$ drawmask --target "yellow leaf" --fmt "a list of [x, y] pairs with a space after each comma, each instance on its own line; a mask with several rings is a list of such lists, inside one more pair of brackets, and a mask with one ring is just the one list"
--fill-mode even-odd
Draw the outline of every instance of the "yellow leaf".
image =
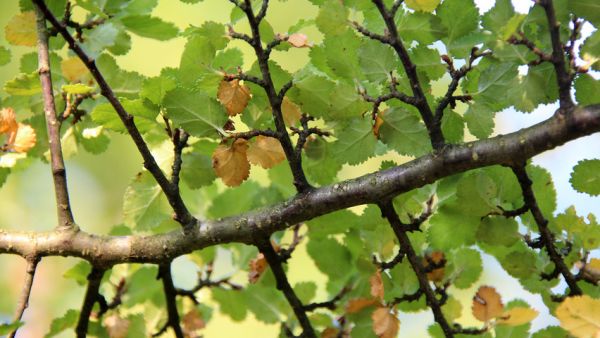
[[30, 126], [26, 124], [18, 123], [18, 127], [14, 136], [14, 141], [8, 143], [8, 148], [18, 153], [24, 153], [34, 147], [36, 143], [36, 134], [34, 129]]
[[381, 275], [381, 271], [377, 270], [370, 278], [369, 280], [370, 284], [370, 292], [373, 297], [379, 299], [379, 300], [383, 300], [384, 296], [384, 287]]
[[485, 286], [481, 286], [478, 290], [476, 294], [473, 298], [472, 307], [472, 312], [474, 317], [480, 321], [487, 322], [503, 314], [504, 307], [501, 301], [501, 297], [500, 296], [493, 287]]
[[399, 330], [400, 322], [396, 315], [390, 312], [388, 308], [384, 307], [379, 307], [373, 312], [371, 317], [373, 321], [373, 330], [376, 335], [380, 338], [396, 338]]
[[348, 301], [346, 305], [346, 313], [350, 314], [357, 313], [366, 308], [375, 305], [379, 303], [378, 301], [374, 299], [362, 298], [356, 298]]
[[71, 57], [61, 61], [61, 67], [62, 75], [70, 82], [76, 83], [78, 82], [85, 83], [89, 80], [91, 75], [86, 67], [81, 60], [77, 57]]
[[244, 180], [248, 178], [250, 170], [250, 165], [248, 161], [247, 154], [248, 145], [246, 140], [242, 139], [237, 139], [229, 146], [222, 144], [217, 147], [213, 153], [212, 158], [212, 165], [218, 177], [228, 186], [239, 186]]
[[304, 34], [300, 33], [296, 33], [289, 36], [287, 41], [294, 47], [301, 48], [306, 47], [310, 47], [307, 36]]
[[9, 108], [4, 108], [0, 110], [0, 133], [5, 133], [13, 131], [15, 131], [18, 127], [15, 116], [15, 112], [12, 108], [8, 107]]
[[405, 3], [408, 7], [412, 9], [417, 11], [428, 12], [432, 12], [436, 9], [440, 2], [440, 0], [406, 0]]
[[255, 142], [250, 144], [247, 154], [249, 162], [255, 165], [259, 165], [264, 168], [268, 169], [286, 159], [284, 151], [278, 139], [260, 135], [255, 138]]
[[284, 121], [287, 126], [292, 126], [296, 125], [301, 118], [301, 111], [299, 107], [294, 103], [286, 97], [284, 97], [281, 107], [283, 117]]
[[250, 99], [250, 92], [249, 88], [239, 83], [238, 79], [230, 81], [221, 81], [218, 91], [217, 96], [219, 100], [227, 110], [229, 116], [234, 116], [244, 111]]
[[568, 331], [574, 336], [578, 338], [591, 337], [596, 337], [600, 332], [600, 299], [594, 299], [586, 295], [580, 296], [570, 297], [564, 300], [556, 309], [556, 316], [560, 321], [560, 326]]
[[530, 322], [538, 316], [538, 311], [527, 307], [515, 307], [503, 313], [497, 322], [499, 324], [513, 326], [517, 326], [525, 324]]
[[33, 11], [29, 11], [18, 14], [11, 19], [5, 27], [5, 35], [6, 39], [10, 44], [20, 46], [27, 46], [32, 47], [36, 45], [37, 37], [35, 15]]

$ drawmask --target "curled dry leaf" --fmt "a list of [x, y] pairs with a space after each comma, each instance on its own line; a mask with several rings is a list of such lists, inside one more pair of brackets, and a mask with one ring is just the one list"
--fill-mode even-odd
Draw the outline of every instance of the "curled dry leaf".
[[240, 84], [239, 80], [235, 79], [230, 81], [223, 80], [220, 84], [218, 90], [217, 96], [219, 100], [227, 110], [229, 116], [234, 116], [238, 114], [243, 112], [247, 105], [250, 99], [250, 92], [249, 88], [242, 84]]
[[9, 108], [4, 108], [0, 110], [0, 133], [9, 133], [16, 130], [18, 127], [15, 116], [15, 112], [12, 108], [8, 107]]
[[385, 307], [379, 307], [373, 312], [371, 317], [373, 321], [373, 330], [376, 335], [380, 338], [396, 338], [399, 330], [400, 322], [396, 315], [387, 308]]
[[286, 97], [284, 97], [281, 107], [283, 117], [284, 121], [287, 126], [294, 126], [300, 121], [301, 117], [301, 111], [298, 105], [294, 103]]
[[123, 338], [127, 337], [129, 331], [130, 321], [122, 318], [116, 314], [112, 315], [104, 318], [103, 322], [106, 329], [110, 338]]
[[213, 153], [212, 158], [212, 165], [218, 177], [228, 186], [238, 186], [249, 177], [250, 165], [247, 156], [248, 145], [246, 140], [242, 139], [236, 139], [230, 146], [222, 144], [217, 147]]
[[8, 23], [5, 27], [5, 36], [7, 41], [12, 45], [32, 47], [36, 45], [37, 39], [36, 22], [34, 11], [28, 11], [15, 15]]
[[494, 318], [502, 316], [504, 311], [504, 307], [501, 300], [501, 296], [496, 292], [495, 288], [487, 286], [481, 286], [473, 298], [472, 305], [472, 312], [474, 317], [483, 322], [488, 322]]
[[346, 305], [346, 313], [350, 314], [357, 313], [366, 308], [374, 305], [379, 304], [379, 301], [375, 299], [363, 298], [356, 298], [348, 301]]
[[373, 297], [380, 300], [383, 300], [384, 296], [384, 287], [380, 269], [379, 271], [378, 269], [370, 278], [369, 280], [370, 284], [370, 292]]
[[439, 251], [434, 251], [427, 255], [423, 260], [423, 265], [428, 271], [427, 276], [428, 280], [435, 282], [442, 282], [445, 273], [444, 266], [434, 269], [429, 269], [433, 265], [438, 266], [444, 261], [445, 257], [443, 252]]
[[[34, 129], [30, 126], [26, 124], [18, 123], [18, 128], [15, 134], [13, 142], [7, 144], [9, 149], [19, 153], [24, 153], [28, 151], [35, 146], [36, 142], [36, 134]], [[13, 139], [10, 136], [9, 139]]]
[[570, 332], [569, 333], [578, 338], [600, 337], [600, 299], [594, 299], [586, 295], [582, 296], [578, 296], [566, 298], [557, 308], [555, 314], [560, 321], [560, 326]]
[[205, 328], [206, 324], [200, 312], [197, 308], [193, 308], [183, 316], [182, 320], [183, 330], [187, 337], [191, 338], [198, 337], [196, 331]]
[[337, 338], [339, 334], [339, 330], [335, 328], [331, 327], [326, 327], [322, 332], [320, 338]]
[[306, 35], [301, 33], [296, 33], [289, 35], [289, 36], [287, 40], [292, 46], [297, 48], [310, 47], [310, 44], [308, 43], [308, 39]]
[[381, 126], [382, 126], [384, 122], [383, 117], [384, 112], [379, 112], [377, 115], [377, 116], [373, 125], [373, 133], [378, 139], [379, 137], [379, 130]]
[[248, 279], [249, 283], [254, 284], [258, 281], [268, 265], [266, 259], [262, 253], [258, 253], [256, 257], [249, 262], [249, 268]]
[[259, 165], [264, 168], [268, 169], [283, 161], [286, 157], [283, 149], [279, 141], [275, 138], [260, 135], [255, 138], [255, 142], [251, 143], [248, 149], [247, 155], [250, 162], [255, 165]]
[[503, 313], [501, 317], [498, 319], [497, 323], [499, 324], [511, 326], [517, 326], [525, 324], [530, 322], [538, 316], [538, 312], [536, 310], [526, 307], [515, 307]]

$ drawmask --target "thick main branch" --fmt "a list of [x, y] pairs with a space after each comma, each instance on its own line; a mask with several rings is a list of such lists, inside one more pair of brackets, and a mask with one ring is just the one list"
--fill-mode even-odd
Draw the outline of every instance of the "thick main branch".
[[449, 146], [434, 154], [426, 155], [399, 166], [309, 191], [270, 207], [223, 219], [201, 222], [187, 231], [181, 229], [164, 234], [148, 236], [139, 235], [129, 236], [97, 236], [81, 231], [75, 233], [54, 231], [45, 233], [0, 231], [0, 253], [11, 253], [26, 257], [33, 254], [40, 256], [71, 256], [80, 257], [97, 264], [111, 264], [131, 262], [166, 262], [181, 255], [213, 245], [234, 242], [250, 243], [258, 231], [268, 234], [334, 211], [358, 205], [377, 202], [426, 185], [448, 176], [474, 169], [494, 165], [506, 165], [513, 166], [543, 152], [580, 137], [600, 131], [600, 104], [583, 108], [574, 108], [563, 114], [559, 114], [537, 125], [509, 134], [456, 146]]

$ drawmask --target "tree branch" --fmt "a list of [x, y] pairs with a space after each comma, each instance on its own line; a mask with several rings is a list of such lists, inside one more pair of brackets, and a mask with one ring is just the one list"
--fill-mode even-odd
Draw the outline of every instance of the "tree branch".
[[384, 200], [434, 182], [444, 177], [474, 169], [495, 165], [514, 165], [574, 139], [600, 131], [600, 104], [582, 108], [575, 108], [565, 114], [557, 114], [543, 122], [517, 132], [488, 139], [447, 147], [434, 154], [429, 154], [395, 167], [313, 190], [267, 208], [223, 219], [202, 221], [185, 232], [181, 229], [159, 235], [107, 236], [92, 235], [85, 232], [28, 232], [0, 230], [0, 253], [13, 253], [24, 257], [35, 254], [41, 256], [70, 256], [83, 258], [94, 264], [106, 265], [131, 262], [161, 263], [202, 248], [224, 243], [238, 242], [252, 244], [252, 239], [258, 231], [264, 234], [273, 233], [322, 215], [350, 207]]
[[163, 329], [153, 335], [153, 337], [159, 336], [166, 331], [166, 328], [170, 327], [173, 329], [174, 333], [177, 338], [184, 338], [183, 330], [180, 325], [180, 320], [177, 308], [176, 299], [177, 293], [173, 283], [171, 272], [171, 262], [165, 263], [159, 265], [159, 270], [157, 278], [162, 280], [168, 316], [168, 320]]
[[[25, 278], [23, 286], [15, 312], [15, 314], [13, 318], [13, 322], [20, 321], [22, 317], [25, 310], [28, 306], [35, 273], [39, 259], [38, 257], [34, 257], [30, 259], [27, 259], [27, 264]], [[18, 329], [17, 329], [9, 334], [8, 338], [14, 338]]]
[[74, 229], [76, 225], [72, 214], [67, 184], [66, 171], [63, 158], [60, 136], [60, 124], [57, 118], [53, 92], [50, 66], [49, 59], [49, 51], [48, 44], [49, 38], [44, 17], [44, 13], [38, 8], [36, 8], [36, 23], [38, 39], [37, 43], [38, 47], [38, 70], [40, 78], [44, 103], [44, 112], [48, 137], [51, 161], [50, 161], [54, 186], [58, 219], [58, 226], [64, 229]]
[[161, 170], [136, 126], [134, 121], [134, 117], [127, 112], [110, 87], [96, 65], [95, 60], [89, 57], [69, 32], [65, 26], [60, 23], [57, 19], [50, 11], [43, 0], [32, 0], [36, 5], [44, 16], [58, 31], [68, 44], [69, 48], [81, 59], [96, 81], [101, 90], [101, 94], [107, 99], [115, 110], [122, 121], [134, 142], [144, 161], [144, 166], [153, 176], [165, 194], [176, 215], [174, 219], [184, 226], [190, 226], [196, 222], [195, 218], [189, 212], [178, 191], [177, 187], [174, 187]]
[[317, 338], [316, 334], [306, 314], [306, 309], [294, 291], [288, 280], [282, 265], [282, 261], [280, 257], [274, 249], [270, 241], [269, 236], [258, 239], [256, 244], [260, 252], [263, 254], [273, 273], [276, 281], [276, 286], [284, 295], [291, 307], [303, 331], [302, 337], [307, 338]]
[[548, 227], [548, 221], [543, 215], [538, 205], [532, 186], [532, 182], [527, 173], [524, 162], [523, 163], [512, 167], [513, 172], [517, 178], [520, 185], [525, 203], [528, 207], [538, 227], [540, 234], [540, 239], [543, 245], [555, 266], [555, 271], [541, 277], [546, 279], [561, 274], [565, 280], [570, 289], [569, 294], [570, 296], [583, 294], [581, 289], [580, 289], [574, 276], [566, 265], [561, 255], [557, 250], [554, 244], [554, 236]]
[[105, 272], [105, 269], [94, 266], [88, 276], [88, 284], [77, 325], [75, 331], [77, 338], [85, 338], [87, 335], [89, 320], [94, 304], [99, 300], [99, 290], [102, 278]]
[[435, 320], [441, 328], [447, 338], [453, 338], [455, 333], [443, 314], [441, 308], [441, 304], [430, 284], [420, 258], [417, 255], [405, 231], [397, 213], [390, 199], [385, 202], [379, 203], [378, 205], [382, 213], [382, 217], [386, 218], [393, 230], [399, 242], [400, 250], [404, 253], [417, 277], [419, 284], [419, 288], [425, 296], [427, 305], [431, 308]]

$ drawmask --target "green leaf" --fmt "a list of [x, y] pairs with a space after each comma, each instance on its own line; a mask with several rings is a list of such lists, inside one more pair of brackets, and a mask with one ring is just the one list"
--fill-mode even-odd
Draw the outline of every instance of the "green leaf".
[[62, 85], [61, 88], [62, 91], [68, 94], [86, 94], [91, 93], [94, 89], [95, 88], [79, 83], [77, 84], [72, 84]]
[[[326, 59], [327, 65], [334, 77], [346, 80], [350, 82], [361, 77], [360, 73], [360, 69], [358, 61], [358, 49], [361, 43], [360, 39], [356, 35], [353, 30], [347, 29], [341, 35], [335, 36], [326, 36], [323, 42], [322, 46]], [[319, 54], [313, 53], [311, 52], [311, 58], [315, 64], [314, 56]]]
[[[155, 121], [158, 114], [158, 109], [150, 105], [146, 104], [141, 100], [131, 100], [123, 98], [120, 101], [126, 112], [134, 117], [134, 121], [139, 131], [143, 134], [157, 128], [159, 124]], [[95, 107], [91, 114], [93, 122], [115, 131], [125, 133], [126, 129], [118, 114], [108, 102]]]
[[527, 76], [520, 77], [519, 84], [512, 88], [509, 92], [508, 96], [513, 98], [515, 109], [525, 112], [532, 112], [538, 105], [552, 103], [558, 99], [558, 90], [555, 73], [553, 67], [550, 63], [545, 63], [534, 67], [529, 67]]
[[483, 139], [487, 138], [492, 134], [495, 124], [494, 119], [495, 115], [495, 111], [491, 109], [484, 105], [475, 103], [476, 104], [469, 104], [467, 111], [464, 116], [467, 126], [471, 134], [475, 136], [479, 139]]
[[299, 105], [302, 111], [316, 117], [326, 117], [329, 109], [330, 100], [330, 96], [335, 87], [335, 83], [322, 76], [311, 74], [294, 82], [294, 87], [290, 90], [289, 95], [294, 102]]
[[216, 136], [216, 131], [222, 131], [223, 135], [222, 127], [227, 120], [227, 115], [222, 105], [214, 99], [209, 97], [202, 93], [192, 91], [182, 88], [177, 88], [167, 93], [163, 101], [167, 112], [167, 116], [174, 121], [177, 125], [185, 130], [192, 135], [197, 137], [212, 136]]
[[518, 224], [514, 219], [501, 216], [491, 216], [483, 219], [477, 231], [477, 240], [493, 246], [497, 245], [509, 247], [519, 240], [520, 236], [518, 232]]
[[142, 86], [142, 89], [140, 93], [140, 96], [147, 99], [156, 105], [160, 105], [166, 93], [176, 87], [176, 81], [173, 79], [165, 75], [155, 77], [151, 78], [145, 80]]
[[369, 158], [375, 155], [377, 140], [373, 133], [370, 119], [368, 118], [357, 118], [350, 120], [347, 126], [343, 127], [341, 131], [336, 134], [338, 140], [332, 144], [332, 150], [336, 159], [343, 163], [354, 164], [358, 164], [363, 162]]
[[533, 332], [532, 338], [560, 338], [567, 337], [568, 333], [563, 329], [557, 326], [551, 326], [544, 328], [534, 333]]
[[463, 141], [464, 137], [464, 124], [463, 117], [459, 114], [451, 110], [446, 109], [443, 115], [442, 120], [442, 131], [445, 137], [447, 142], [454, 143], [459, 143]]
[[498, 93], [508, 93], [516, 84], [516, 80], [518, 77], [517, 65], [509, 63], [500, 63], [498, 64], [493, 64], [482, 72], [478, 84], [478, 92], [473, 95], [475, 99], [486, 104], [496, 110], [500, 110], [509, 106], [510, 102], [506, 99], [499, 99]]
[[211, 21], [207, 21], [197, 28], [193, 28], [185, 32], [190, 34], [202, 36], [208, 39], [215, 50], [222, 50], [228, 45], [229, 39], [226, 33], [225, 28], [223, 24]]
[[436, 49], [431, 49], [427, 47], [419, 45], [419, 46], [411, 50], [411, 58], [413, 62], [418, 68], [419, 70], [423, 70], [427, 75], [430, 80], [436, 80], [442, 77], [446, 72], [446, 67], [442, 64], [441, 60], [440, 55]]
[[202, 140], [192, 146], [192, 151], [188, 153], [184, 153], [182, 157], [183, 161], [181, 173], [182, 178], [191, 189], [196, 189], [211, 184], [216, 177], [216, 175], [212, 166], [212, 160], [211, 155], [218, 144]]
[[273, 279], [271, 271], [267, 271], [261, 280], [260, 284], [253, 284], [247, 287], [243, 293], [245, 303], [249, 310], [253, 313], [257, 320], [271, 324], [281, 322], [281, 313], [289, 308], [281, 292], [274, 288], [274, 282], [269, 285], [265, 285], [265, 279]]
[[429, 12], [433, 12], [439, 4], [441, 0], [407, 0], [406, 5], [407, 7], [416, 11]]
[[591, 63], [591, 68], [594, 70], [600, 70], [600, 31], [596, 30], [593, 34], [586, 39], [581, 47], [581, 53], [580, 57], [585, 61]]
[[330, 35], [339, 35], [348, 29], [347, 19], [348, 11], [340, 2], [334, 1], [326, 1], [324, 4], [319, 6], [319, 12], [316, 19], [316, 24], [319, 29], [325, 36]]
[[4, 91], [11, 95], [24, 96], [30, 96], [35, 95], [41, 92], [41, 86], [38, 74], [37, 72], [26, 74], [20, 74], [12, 80], [6, 82], [4, 86]]
[[359, 49], [358, 52], [359, 63], [362, 71], [368, 80], [375, 82], [382, 82], [386, 80], [390, 77], [390, 73], [398, 68], [399, 65], [397, 56], [391, 47], [374, 40], [366, 40]]
[[445, 204], [439, 208], [437, 212], [433, 215], [429, 221], [431, 225], [428, 229], [427, 236], [432, 248], [447, 251], [448, 249], [457, 248], [463, 246], [467, 246], [475, 243], [475, 236], [480, 218], [469, 213], [463, 210], [464, 204], [455, 202]]
[[414, 294], [419, 288], [419, 282], [415, 273], [410, 264], [407, 260], [405, 260], [390, 270], [389, 269], [390, 278], [384, 278], [384, 284], [391, 283], [390, 287], [386, 287], [385, 298], [391, 300], [397, 297]]
[[437, 16], [440, 18], [441, 22], [447, 29], [447, 33], [444, 39], [447, 46], [458, 39], [474, 31], [478, 28], [479, 18], [479, 14], [477, 8], [472, 0], [444, 0], [436, 11]]
[[306, 146], [302, 163], [311, 182], [314, 182], [321, 185], [333, 183], [337, 174], [343, 165], [335, 159], [335, 153], [332, 146], [333, 143], [328, 142], [321, 138], [314, 139], [316, 140], [308, 142]]
[[[332, 279], [341, 280], [350, 273], [350, 269], [351, 255], [347, 248], [336, 240], [332, 238], [310, 238], [307, 245], [307, 251], [320, 271]], [[325, 255], [322, 253], [328, 253]]]
[[246, 303], [242, 301], [242, 295], [239, 291], [231, 290], [226, 290], [219, 288], [211, 288], [212, 298], [215, 302], [219, 304], [219, 311], [224, 314], [228, 315], [234, 321], [238, 322], [243, 320], [246, 318], [247, 310]]
[[495, 197], [497, 196], [497, 188], [495, 182], [487, 175], [481, 171], [474, 171], [462, 177], [457, 187], [457, 196], [459, 201], [463, 206], [464, 212], [474, 214], [472, 215], [481, 217], [486, 215], [493, 211], [497, 211], [497, 205]]
[[95, 58], [102, 53], [105, 49], [114, 45], [118, 35], [119, 31], [113, 23], [109, 22], [101, 25], [96, 26], [91, 30], [86, 32], [85, 36], [85, 40], [82, 46], [83, 48], [90, 57]]
[[62, 317], [57, 318], [52, 321], [49, 332], [45, 336], [45, 338], [50, 338], [55, 336], [67, 329], [75, 327], [78, 320], [79, 315], [79, 311], [71, 309], [66, 312]]
[[131, 15], [121, 19], [121, 21], [126, 28], [137, 35], [148, 38], [165, 41], [176, 37], [179, 32], [178, 28], [172, 23], [163, 21], [162, 19], [148, 15]]
[[7, 335], [16, 330], [25, 324], [24, 322], [20, 321], [15, 321], [15, 322], [4, 324], [0, 324], [0, 335]]
[[575, 96], [579, 104], [583, 106], [593, 104], [600, 103], [600, 99], [597, 92], [600, 92], [600, 80], [594, 79], [591, 75], [587, 74], [580, 74], [575, 81]]
[[123, 214], [123, 219], [126, 225], [132, 228], [140, 230], [148, 230], [156, 227], [166, 220], [170, 219], [169, 206], [160, 187], [149, 172], [145, 171], [136, 175], [135, 179], [127, 188], [124, 195]]
[[416, 156], [422, 155], [430, 150], [430, 144], [427, 132], [424, 126], [416, 115], [402, 108], [392, 107], [380, 116], [384, 121], [379, 130], [379, 134], [382, 142], [386, 144], [392, 149], [403, 155]]
[[574, 189], [580, 192], [595, 196], [600, 195], [600, 160], [596, 159], [586, 160], [579, 161], [577, 165], [573, 168], [573, 172], [571, 174], [570, 182]]
[[461, 248], [453, 252], [449, 261], [446, 274], [453, 282], [451, 284], [460, 289], [464, 289], [468, 288], [478, 280], [483, 270], [483, 265], [480, 253], [476, 250], [468, 248]]
[[11, 54], [10, 50], [3, 46], [0, 46], [0, 66], [3, 66], [7, 64], [11, 61]]
[[83, 286], [87, 284], [88, 280], [87, 278], [92, 268], [90, 264], [86, 261], [81, 261], [68, 270], [63, 274], [63, 277], [69, 279], [73, 279], [78, 285]]
[[209, 38], [201, 35], [193, 35], [188, 40], [181, 56], [179, 68], [179, 79], [184, 86], [192, 87], [198, 79], [201, 74], [206, 73], [215, 57], [216, 50]]
[[569, 5], [570, 9], [574, 12], [574, 14], [591, 22], [595, 27], [600, 27], [600, 3], [595, 0], [569, 0]]
[[109, 83], [113, 91], [117, 97], [126, 97], [131, 99], [138, 98], [141, 87], [144, 78], [139, 74], [135, 72], [121, 70], [118, 66], [114, 57], [104, 54], [103, 54], [95, 61], [100, 71], [104, 76], [107, 83]]
[[501, 259], [500, 258], [500, 262], [503, 268], [512, 276], [516, 278], [528, 278], [532, 276], [536, 273], [536, 258], [534, 253], [530, 251], [513, 251]]
[[441, 23], [440, 18], [429, 13], [415, 12], [411, 13], [408, 13], [399, 17], [397, 24], [399, 35], [405, 41], [418, 41], [420, 45], [428, 45], [438, 40], [445, 35], [446, 31], [445, 27]]
[[496, 0], [494, 7], [483, 15], [482, 20], [482, 26], [486, 29], [493, 32], [498, 32], [502, 29], [515, 13], [514, 9], [510, 0]]
[[[282, 199], [281, 193], [274, 187], [263, 188], [253, 181], [247, 181], [235, 188], [230, 188], [226, 190], [221, 194], [214, 198], [208, 212], [209, 217], [220, 218], [235, 215], [261, 207], [274, 204]], [[236, 201], [234, 205], [230, 201]]]
[[146, 332], [146, 319], [143, 313], [137, 314], [132, 314], [126, 317], [129, 322], [129, 325], [127, 329], [127, 338], [145, 337], [148, 336]]
[[304, 281], [305, 282], [299, 282], [294, 285], [294, 290], [296, 294], [303, 304], [309, 304], [313, 299], [316, 295], [317, 286], [316, 283]]
[[128, 286], [127, 292], [127, 296], [124, 300], [124, 305], [128, 307], [132, 307], [137, 305], [146, 303], [149, 301], [156, 305], [160, 305], [164, 306], [164, 297], [162, 283], [156, 280], [158, 269], [156, 266], [142, 266], [133, 272], [127, 282]]

